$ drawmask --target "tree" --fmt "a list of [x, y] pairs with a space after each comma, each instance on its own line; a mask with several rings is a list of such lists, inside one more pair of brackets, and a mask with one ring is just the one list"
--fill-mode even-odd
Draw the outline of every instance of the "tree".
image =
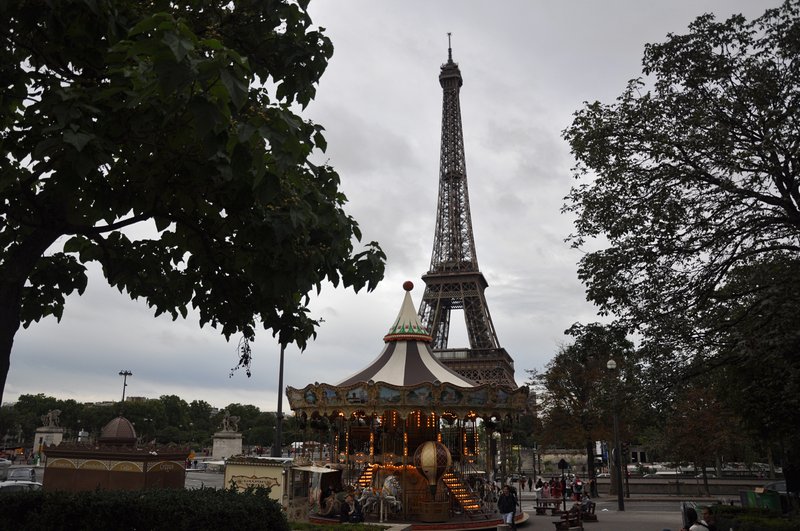
[[347, 198], [339, 190], [339, 176], [329, 166], [313, 164], [308, 157], [326, 147], [322, 126], [305, 121], [292, 110], [307, 105], [332, 53], [331, 41], [311, 25], [306, 1], [190, 0], [142, 2], [131, 0], [67, 0], [56, 3], [29, 1], [3, 3], [3, 21], [0, 25], [0, 236], [0, 399], [9, 367], [13, 338], [21, 323], [25, 327], [47, 316], [62, 317], [66, 295], [83, 292], [87, 284], [85, 263], [98, 261], [109, 284], [175, 319], [196, 308], [200, 324], [218, 327], [227, 338], [237, 333], [252, 341], [259, 322], [285, 345], [293, 342], [303, 349], [319, 323], [308, 315], [308, 293], [326, 281], [359, 289], [373, 289], [382, 276], [385, 256], [374, 241], [357, 253], [352, 243], [362, 237], [357, 223], [342, 210]]
[[544, 421], [545, 442], [554, 442], [584, 447], [586, 451], [589, 476], [593, 476], [595, 441], [608, 433], [607, 428], [611, 414], [609, 395], [614, 392], [606, 366], [608, 358], [615, 358], [622, 375], [631, 374], [633, 369], [633, 345], [627, 338], [624, 330], [613, 326], [596, 323], [585, 325], [577, 323], [564, 332], [574, 338], [574, 343], [561, 347], [553, 359], [547, 364], [545, 372], [540, 375], [532, 374], [535, 383], [542, 387], [541, 397]]
[[211, 416], [212, 408], [210, 404], [202, 400], [193, 400], [189, 405], [189, 417], [195, 428], [197, 430], [201, 432], [210, 434], [213, 428], [211, 420]]
[[695, 469], [702, 474], [706, 494], [709, 494], [707, 467], [716, 464], [725, 450], [730, 448], [741, 436], [741, 430], [738, 421], [730, 411], [726, 410], [710, 390], [700, 385], [695, 385], [687, 388], [668, 415], [665, 431], [662, 435], [666, 441], [667, 454], [676, 462], [687, 462], [695, 464]]
[[575, 178], [596, 177], [571, 189], [564, 210], [578, 215], [572, 242], [577, 247], [598, 236], [606, 237], [609, 247], [584, 255], [578, 273], [588, 287], [588, 298], [650, 337], [669, 338], [697, 348], [698, 340], [713, 343], [715, 332], [732, 323], [718, 312], [723, 302], [743, 293], [721, 293], [736, 268], [749, 266], [758, 261], [797, 259], [800, 248], [800, 152], [796, 149], [800, 131], [800, 70], [796, 59], [800, 43], [800, 19], [797, 0], [790, 0], [750, 23], [739, 15], [719, 23], [709, 14], [696, 18], [686, 35], [670, 35], [665, 43], [646, 45], [643, 63], [646, 79], [634, 79], [614, 104], [590, 103], [576, 113], [574, 122], [563, 132], [577, 160]]
[[[800, 309], [796, 277], [800, 269], [800, 69], [800, 1], [790, 0], [750, 22], [738, 15], [718, 23], [710, 13], [696, 18], [685, 35], [669, 35], [664, 43], [646, 45], [643, 62], [644, 78], [634, 79], [614, 104], [590, 103], [576, 113], [573, 123], [563, 132], [577, 160], [574, 177], [585, 180], [570, 191], [564, 210], [577, 216], [572, 242], [577, 247], [603, 236], [609, 245], [582, 257], [578, 275], [586, 285], [589, 299], [641, 334], [646, 351], [656, 356], [645, 360], [663, 389], [680, 379], [728, 366], [729, 388], [742, 381], [769, 377], [770, 371], [745, 372], [748, 365], [762, 367], [774, 360], [795, 383], [800, 372], [792, 354], [800, 343], [800, 328], [793, 317]], [[787, 393], [798, 386], [794, 383], [769, 403], [788, 403], [782, 410], [796, 408], [797, 398]], [[794, 431], [796, 413], [789, 415], [774, 415], [785, 422], [782, 432]]]
[[169, 426], [189, 426], [189, 406], [186, 401], [176, 395], [162, 395], [159, 399], [163, 405], [163, 409], [166, 417], [166, 424]]

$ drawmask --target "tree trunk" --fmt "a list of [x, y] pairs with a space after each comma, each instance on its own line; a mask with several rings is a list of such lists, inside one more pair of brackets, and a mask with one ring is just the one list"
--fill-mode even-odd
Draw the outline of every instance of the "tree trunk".
[[21, 309], [23, 288], [36, 263], [51, 244], [56, 241], [59, 234], [53, 232], [40, 230], [32, 233], [18, 245], [12, 245], [9, 252], [4, 256], [4, 261], [0, 266], [0, 403], [2, 403], [5, 385], [10, 367], [10, 360], [14, 337], [21, 323]]
[[594, 451], [595, 447], [594, 442], [591, 438], [587, 438], [586, 444], [587, 456], [587, 476], [587, 480], [595, 477], [595, 456]]

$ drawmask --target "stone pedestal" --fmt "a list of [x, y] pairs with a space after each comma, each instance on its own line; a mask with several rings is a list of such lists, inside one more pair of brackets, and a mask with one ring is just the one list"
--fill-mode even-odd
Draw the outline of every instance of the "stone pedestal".
[[215, 433], [213, 437], [212, 459], [225, 459], [229, 457], [242, 454], [242, 434], [237, 432], [229, 431], [220, 431]]
[[39, 454], [42, 449], [52, 445], [58, 445], [62, 442], [65, 428], [53, 426], [43, 426], [36, 429], [34, 442], [34, 446], [32, 449], [34, 455]]

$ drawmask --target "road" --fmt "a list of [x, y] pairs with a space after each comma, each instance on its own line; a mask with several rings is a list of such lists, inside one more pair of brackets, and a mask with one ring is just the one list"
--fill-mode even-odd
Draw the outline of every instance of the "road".
[[221, 472], [211, 472], [189, 469], [186, 474], [185, 485], [186, 489], [194, 489], [206, 487], [223, 488], [224, 478], [224, 474]]

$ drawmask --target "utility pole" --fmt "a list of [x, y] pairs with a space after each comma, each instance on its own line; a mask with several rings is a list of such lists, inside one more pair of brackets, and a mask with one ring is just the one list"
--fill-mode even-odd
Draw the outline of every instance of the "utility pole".
[[127, 377], [133, 375], [132, 371], [127, 370], [123, 370], [119, 372], [119, 376], [123, 376], [123, 387], [122, 398], [121, 402], [124, 403], [125, 397], [125, 392], [127, 385]]

